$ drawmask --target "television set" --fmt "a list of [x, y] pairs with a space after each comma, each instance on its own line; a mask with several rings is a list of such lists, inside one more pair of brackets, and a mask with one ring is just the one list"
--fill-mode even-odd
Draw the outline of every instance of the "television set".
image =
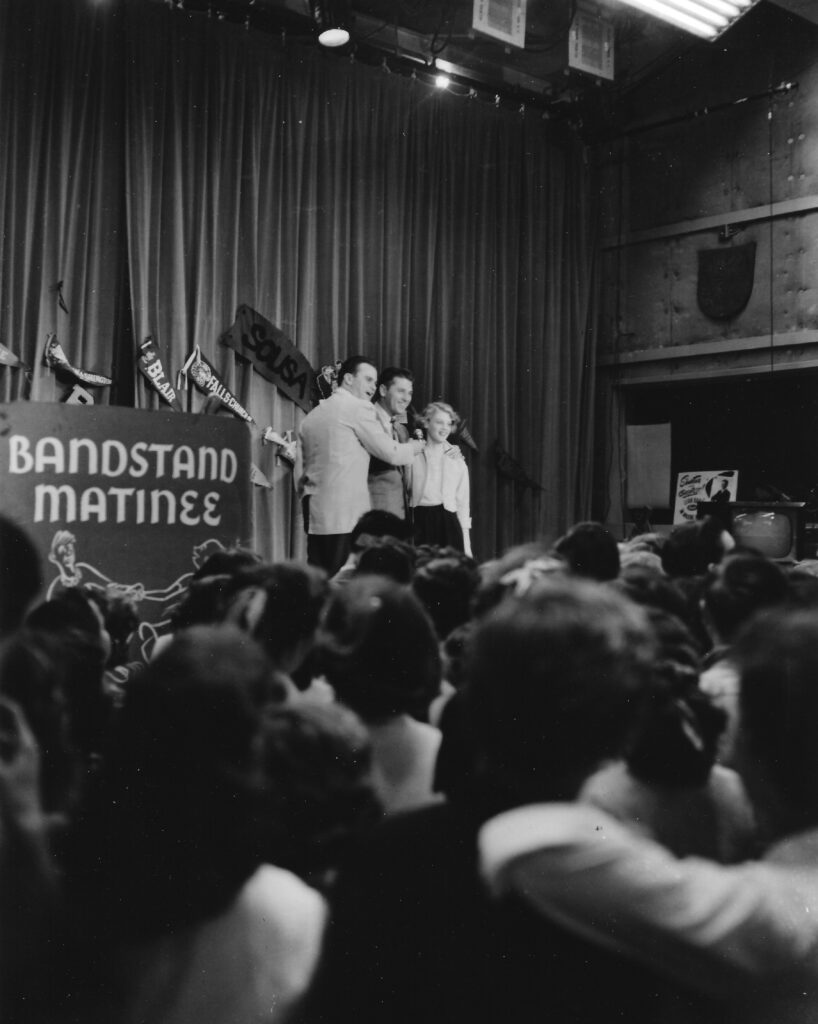
[[704, 502], [698, 502], [697, 517], [713, 516], [720, 520], [739, 545], [749, 547], [776, 561], [793, 562], [803, 558], [806, 502]]

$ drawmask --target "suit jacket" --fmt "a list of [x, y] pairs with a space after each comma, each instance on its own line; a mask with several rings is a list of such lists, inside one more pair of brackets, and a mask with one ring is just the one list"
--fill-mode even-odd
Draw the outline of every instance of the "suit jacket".
[[[407, 505], [408, 468], [394, 465], [372, 456], [369, 467], [368, 484], [372, 508], [387, 511], [403, 519], [406, 517]], [[409, 429], [405, 422], [393, 422], [388, 412], [378, 402], [373, 405], [378, 421], [387, 437], [394, 440], [393, 427], [399, 442], [404, 443], [410, 440]]]
[[331, 396], [323, 401], [305, 417], [300, 426], [296, 478], [299, 497], [310, 497], [308, 533], [318, 535], [346, 534], [351, 532], [360, 516], [371, 508], [367, 479], [371, 455], [395, 465], [410, 465], [416, 448], [412, 442], [400, 444], [386, 434], [377, 419], [374, 406], [370, 401], [357, 398], [344, 388], [338, 388]]

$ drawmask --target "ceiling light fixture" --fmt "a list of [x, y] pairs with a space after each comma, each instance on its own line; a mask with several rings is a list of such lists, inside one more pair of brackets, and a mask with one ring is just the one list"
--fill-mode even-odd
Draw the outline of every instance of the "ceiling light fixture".
[[318, 29], [318, 40], [325, 47], [337, 47], [345, 45], [350, 39], [350, 32], [346, 26], [349, 22], [348, 4], [342, 0], [311, 0], [311, 12]]
[[707, 40], [712, 41], [716, 39], [760, 0], [619, 0], [627, 5], [647, 13]]

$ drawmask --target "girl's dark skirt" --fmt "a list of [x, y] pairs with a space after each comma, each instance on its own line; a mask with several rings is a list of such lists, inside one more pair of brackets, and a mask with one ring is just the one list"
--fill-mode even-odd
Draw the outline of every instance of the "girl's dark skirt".
[[462, 529], [455, 513], [446, 510], [442, 504], [434, 506], [418, 506], [413, 509], [414, 541], [415, 545], [432, 545], [452, 547], [462, 552], [464, 548], [464, 542]]

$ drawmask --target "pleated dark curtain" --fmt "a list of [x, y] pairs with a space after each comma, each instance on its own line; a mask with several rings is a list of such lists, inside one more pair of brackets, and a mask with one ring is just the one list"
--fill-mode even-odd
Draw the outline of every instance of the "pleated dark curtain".
[[[115, 378], [113, 387], [95, 391], [95, 400], [151, 409], [160, 403], [135, 370], [135, 346], [151, 334], [167, 367], [174, 375], [197, 343], [261, 428], [294, 429], [304, 414], [218, 340], [244, 302], [280, 327], [316, 367], [360, 350], [381, 364], [408, 365], [416, 374], [416, 405], [442, 396], [464, 415], [480, 452], [467, 451], [472, 480], [475, 552], [481, 559], [536, 536], [553, 536], [589, 511], [596, 299], [593, 189], [584, 146], [531, 110], [512, 110], [438, 91], [416, 81], [236, 26], [143, 0], [59, 0], [4, 0], [0, 5], [0, 238], [0, 341], [30, 364], [31, 372], [0, 365], [0, 397], [55, 401], [63, 397], [42, 357], [47, 332], [56, 332], [72, 363]], [[254, 460], [273, 487], [255, 487], [256, 544], [267, 558], [301, 557], [305, 549], [288, 467], [254, 436]], [[205, 399], [194, 390], [183, 394], [187, 410], [200, 411]], [[498, 473], [495, 445], [516, 461]], [[523, 472], [541, 491], [509, 478]]]

